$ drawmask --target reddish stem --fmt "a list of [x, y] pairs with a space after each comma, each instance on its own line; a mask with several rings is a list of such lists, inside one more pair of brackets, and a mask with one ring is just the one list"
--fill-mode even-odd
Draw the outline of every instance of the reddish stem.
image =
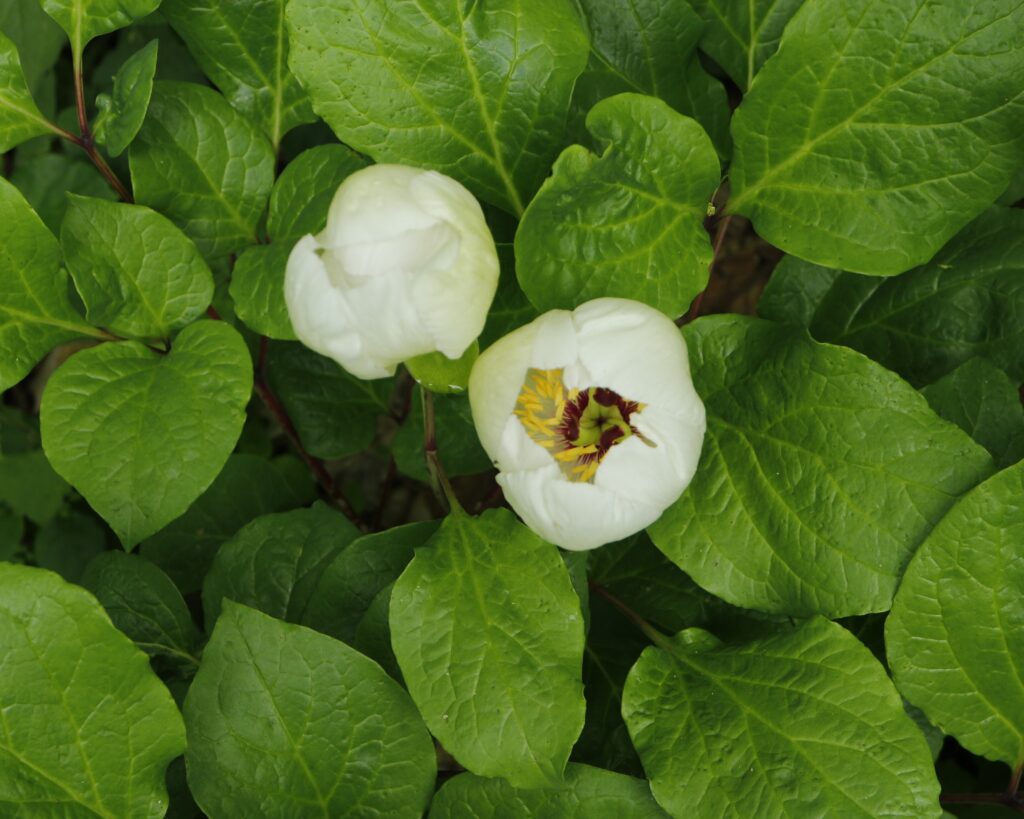
[[93, 163], [123, 201], [127, 203], [134, 203], [132, 194], [117, 176], [97, 150], [88, 120], [86, 106], [81, 56], [79, 54], [74, 61], [74, 77], [76, 112], [81, 136], [76, 136], [60, 128], [54, 128], [58, 134], [83, 148]]
[[982, 805], [997, 804], [1015, 812], [1024, 814], [1024, 802], [1019, 793], [1022, 776], [1024, 772], [1024, 765], [1013, 769], [1006, 791], [1002, 793], [960, 793], [944, 794], [940, 796], [940, 804], [975, 804]]
[[424, 450], [428, 473], [430, 477], [435, 496], [445, 511], [461, 512], [462, 508], [440, 460], [437, 444], [433, 395], [426, 387], [419, 386], [422, 404], [424, 435]]
[[[713, 257], [709, 267], [709, 286], [710, 284], [710, 276], [714, 274], [719, 258], [720, 252], [724, 244], [724, 240], [731, 224], [734, 215], [730, 214], [724, 217], [719, 224], [713, 247]], [[681, 326], [695, 320], [700, 314], [707, 288], [706, 286], [694, 300], [686, 316], [678, 320], [677, 324]]]
[[673, 647], [669, 638], [652, 626], [639, 614], [597, 582], [590, 580], [588, 584], [589, 589], [596, 594], [604, 598], [656, 645], [669, 653], [673, 653]]
[[[260, 340], [259, 356], [254, 376], [254, 387], [269, 411], [284, 432], [290, 443], [306, 464], [324, 491], [341, 512], [362, 531], [369, 531], [368, 527], [359, 517], [340, 489], [322, 461], [307, 452], [284, 406], [270, 387], [266, 377], [268, 339], [264, 335]], [[211, 308], [207, 311], [215, 315], [216, 311]]]

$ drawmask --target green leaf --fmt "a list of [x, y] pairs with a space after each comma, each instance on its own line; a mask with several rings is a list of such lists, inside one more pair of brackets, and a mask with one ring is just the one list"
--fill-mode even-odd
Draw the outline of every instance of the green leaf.
[[199, 644], [199, 634], [181, 594], [170, 579], [157, 567], [145, 559], [115, 551], [106, 551], [90, 561], [80, 584], [93, 593], [105, 609], [115, 626], [131, 638], [136, 645], [151, 656], [162, 655], [196, 666], [200, 663], [195, 655]]
[[589, 28], [591, 52], [586, 69], [577, 81], [572, 100], [573, 138], [582, 144], [586, 138], [582, 122], [588, 111], [601, 100], [623, 92], [631, 92], [659, 97], [680, 113], [694, 117], [707, 129], [720, 154], [726, 157], [729, 149], [728, 123], [730, 114], [724, 88], [701, 68], [695, 50], [703, 28], [703, 23], [686, 0], [635, 0], [629, 3], [610, 3], [599, 0], [577, 0]]
[[652, 798], [648, 784], [642, 780], [583, 765], [571, 764], [567, 767], [565, 781], [554, 789], [540, 790], [516, 789], [503, 779], [491, 779], [463, 773], [447, 781], [437, 794], [431, 806], [429, 819], [463, 819], [468, 816], [477, 819], [528, 819], [532, 817], [557, 817], [561, 819], [591, 819], [598, 815], [623, 819], [665, 819], [666, 815]]
[[42, 9], [39, 0], [9, 0], [0, 7], [0, 30], [11, 39], [21, 56], [21, 63], [30, 91], [36, 90], [44, 77], [57, 61], [66, 41], [64, 33]]
[[[913, 385], [929, 384], [972, 357], [980, 356], [1003, 369], [1016, 381], [1024, 378], [1024, 211], [993, 207], [939, 252], [932, 261], [897, 278], [886, 280], [846, 273], [836, 276], [817, 304], [810, 325], [811, 333], [820, 340], [852, 347], [905, 376]], [[793, 264], [784, 267], [788, 276], [799, 276], [808, 268]], [[813, 277], [826, 279], [808, 266]]]
[[330, 205], [337, 189], [349, 175], [367, 166], [368, 161], [344, 145], [329, 144], [314, 147], [305, 151], [288, 164], [276, 182], [271, 195], [268, 233], [273, 241], [291, 244], [307, 234], [320, 232], [325, 226]]
[[[465, 396], [434, 395], [435, 425], [441, 463], [449, 477], [476, 474], [487, 471], [494, 466], [480, 444], [476, 433], [469, 404]], [[410, 415], [393, 439], [392, 451], [398, 470], [404, 475], [426, 483], [430, 481], [425, 461], [423, 445], [424, 437], [421, 402], [414, 401]]]
[[439, 394], [458, 394], [466, 392], [471, 372], [480, 352], [479, 344], [475, 339], [459, 358], [451, 359], [439, 351], [424, 354], [408, 359], [404, 363], [409, 373], [423, 389]]
[[1007, 188], [996, 202], [997, 205], [1012, 206], [1024, 199], [1024, 164], [1017, 169], [1010, 182]]
[[104, 145], [111, 156], [116, 157], [121, 155], [138, 133], [144, 121], [151, 97], [157, 64], [159, 41], [154, 39], [125, 62], [113, 78], [113, 91], [111, 96], [102, 95], [96, 100], [101, 112], [92, 125], [97, 142]]
[[258, 241], [258, 228], [273, 182], [275, 160], [271, 145], [245, 116], [236, 112], [218, 92], [194, 84], [157, 82], [154, 89], [146, 120], [130, 151], [131, 174], [137, 200], [167, 215], [194, 240], [208, 260], [226, 256]]
[[[814, 320], [815, 313], [837, 279], [842, 275], [842, 271], [815, 265], [792, 256], [785, 256], [773, 270], [766, 286], [757, 303], [757, 315], [769, 320], [809, 327]], [[858, 276], [873, 287], [898, 283], [914, 273], [909, 273], [902, 277], [886, 280]]]
[[203, 321], [188, 326], [176, 338], [170, 354], [161, 355], [136, 342], [111, 343], [78, 352], [56, 372], [48, 384], [42, 400], [41, 420], [44, 451], [56, 471], [77, 489], [114, 530], [127, 550], [183, 513], [218, 475], [240, 434], [252, 385], [251, 361], [243, 340], [233, 328], [223, 322]]
[[933, 409], [942, 417], [958, 426], [989, 451], [999, 467], [1008, 466], [1024, 458], [1024, 409], [1018, 387], [999, 369], [983, 359], [977, 358], [969, 360], [945, 377], [924, 388], [922, 392]]
[[748, 90], [754, 78], [764, 63], [777, 49], [786, 24], [805, 0], [751, 0], [747, 3], [731, 2], [727, 0], [692, 0], [692, 6], [705, 22], [699, 44], [726, 72], [742, 91]]
[[617, 4], [593, 0], [579, 0], [578, 4], [586, 19], [590, 37], [590, 56], [586, 69], [577, 81], [573, 102], [585, 113], [601, 100], [618, 93], [631, 92], [659, 97], [681, 113], [685, 113], [686, 98], [679, 80], [682, 67], [697, 45], [703, 25], [688, 0], [636, 0], [630, 3]]
[[541, 311], [556, 308], [571, 309], [592, 298], [610, 296], [640, 300], [672, 316], [682, 314], [706, 284], [713, 251], [703, 224], [709, 202], [721, 178], [715, 149], [698, 122], [678, 114], [658, 99], [634, 94], [622, 94], [599, 102], [587, 116], [587, 126], [603, 153], [596, 155], [579, 145], [567, 148], [556, 161], [552, 174], [530, 204], [515, 235], [516, 275], [529, 300]]
[[991, 458], [963, 432], [934, 415], [921, 395], [892, 373], [852, 351], [813, 342], [797, 329], [739, 316], [711, 316], [686, 327], [695, 385], [707, 408], [708, 429], [698, 473], [684, 495], [648, 530], [657, 546], [703, 587], [734, 605], [802, 617], [817, 613], [835, 617], [888, 610], [900, 574], [917, 546], [957, 498], [992, 472]]
[[528, 300], [520, 287], [515, 275], [515, 261], [512, 243], [496, 243], [501, 269], [497, 291], [486, 321], [485, 327], [479, 339], [481, 349], [485, 349], [491, 344], [512, 331], [530, 322], [538, 316], [538, 312]]
[[402, 675], [392, 648], [389, 618], [390, 603], [394, 582], [381, 590], [373, 599], [358, 624], [352, 642], [352, 647], [379, 663], [388, 674], [401, 683]]
[[[773, 628], [775, 624], [733, 607], [705, 592], [656, 548], [643, 533], [591, 552], [591, 581], [600, 589], [612, 595], [657, 628], [669, 632], [695, 626], [711, 629], [721, 637], [745, 642]], [[573, 759], [626, 773], [643, 774], [621, 715], [622, 691], [628, 672], [650, 641], [599, 593], [591, 594], [591, 627], [588, 633], [584, 672], [587, 718], [583, 733], [573, 752]]]
[[68, 203], [68, 193], [116, 201], [117, 195], [93, 164], [85, 158], [54, 153], [48, 153], [23, 159], [19, 155], [15, 170], [9, 180], [16, 186], [50, 231], [58, 236]]
[[[577, 82], [573, 98], [574, 115], [581, 118], [600, 100], [626, 91], [659, 97], [679, 112], [693, 117], [704, 123], [703, 115], [713, 110], [694, 95], [694, 85], [689, 80], [691, 66], [700, 71], [695, 49], [705, 26], [686, 0], [639, 0], [620, 4], [589, 0], [579, 0], [578, 4], [586, 19], [590, 35], [590, 56], [586, 69]], [[722, 85], [714, 81], [721, 93], [724, 117], [721, 149], [728, 145], [728, 110]]]
[[223, 600], [227, 599], [259, 610], [273, 617], [295, 623], [303, 622], [308, 602], [324, 572], [338, 553], [359, 536], [359, 530], [340, 513], [318, 502], [314, 507], [259, 517], [247, 524], [219, 549], [203, 586], [203, 605], [207, 629], [211, 630], [221, 612]]
[[139, 553], [165, 571], [185, 595], [198, 591], [219, 547], [248, 522], [259, 516], [303, 506], [312, 502], [316, 495], [312, 481], [304, 464], [292, 458], [270, 461], [250, 454], [232, 454], [212, 484], [189, 508], [184, 514], [141, 545]]
[[593, 594], [590, 603], [590, 627], [587, 636], [583, 667], [584, 692], [586, 703], [586, 718], [583, 731], [573, 750], [572, 760], [637, 776], [643, 776], [643, 770], [622, 717], [622, 691], [628, 673], [642, 652], [651, 642], [600, 594]]
[[318, 146], [304, 152], [287, 166], [275, 184], [271, 194], [267, 230], [274, 244], [250, 248], [239, 257], [232, 273], [230, 291], [238, 316], [250, 329], [274, 339], [296, 340], [287, 310], [283, 290], [286, 264], [294, 243], [305, 234], [320, 232], [325, 225], [329, 206], [338, 187], [348, 175], [366, 166], [367, 161], [343, 145]]
[[653, 545], [647, 536], [642, 533], [629, 539], [603, 547], [593, 552], [590, 569], [591, 579], [654, 625], [669, 632], [675, 632], [688, 627], [710, 627], [719, 618], [737, 613], [735, 609], [702, 589]]
[[4, 153], [23, 142], [33, 137], [52, 133], [55, 127], [47, 121], [39, 110], [30, 92], [20, 63], [18, 51], [13, 42], [0, 31], [0, 153]]
[[151, 16], [141, 24], [121, 31], [110, 49], [104, 53], [94, 68], [90, 71], [89, 79], [95, 88], [110, 87], [116, 72], [135, 54], [154, 39], [159, 43], [159, 56], [155, 76], [156, 80], [190, 82], [206, 85], [208, 80], [191, 55], [183, 41], [163, 19], [162, 11]]
[[41, 449], [25, 453], [5, 454], [0, 457], [0, 499], [16, 511], [40, 525], [52, 520], [62, 506], [69, 489], [67, 483], [55, 473]]
[[502, 776], [516, 787], [550, 787], [560, 782], [570, 751], [583, 726], [584, 706], [580, 676], [584, 637], [579, 600], [556, 548], [533, 534], [506, 510], [490, 510], [477, 519], [459, 513], [449, 516], [425, 549], [421, 549], [394, 586], [391, 602], [392, 645], [410, 692], [435, 737], [468, 769], [483, 776]]
[[247, 248], [238, 258], [232, 271], [229, 292], [238, 316], [250, 330], [273, 339], [295, 341], [296, 337], [287, 308], [284, 296], [284, 281], [287, 262], [292, 249], [292, 244], [274, 242], [270, 245], [260, 245]]
[[95, 37], [129, 26], [135, 21], [152, 13], [160, 4], [160, 0], [41, 0], [43, 9], [56, 21], [69, 37], [75, 61], [80, 65], [83, 48]]
[[7, 454], [26, 453], [39, 448], [41, 444], [38, 426], [38, 420], [35, 415], [15, 408], [6, 404], [0, 403], [0, 454]]
[[995, 475], [964, 498], [937, 526], [918, 551], [905, 574], [885, 627], [888, 660], [900, 691], [934, 723], [971, 752], [1018, 767], [1024, 764], [1024, 674], [1019, 663], [1024, 649], [1024, 575], [1019, 545], [1024, 534], [1024, 510], [1020, 504], [1024, 487], [1024, 464], [1019, 464]]
[[571, 0], [501, 0], [485, 3], [433, 0], [419, 4], [395, 4], [386, 0], [360, 0], [344, 6], [322, 0], [293, 0], [286, 9], [292, 48], [290, 65], [310, 94], [315, 108], [343, 142], [381, 162], [395, 162], [433, 168], [455, 177], [481, 198], [519, 215], [546, 175], [561, 140], [573, 86], [587, 59], [589, 44]]
[[270, 385], [285, 407], [307, 451], [317, 457], [338, 458], [364, 450], [371, 444], [376, 433], [377, 416], [388, 413], [392, 380], [365, 381], [351, 376], [335, 362], [317, 354], [299, 344], [274, 343], [270, 347], [267, 362]]
[[285, 28], [285, 0], [252, 0], [212, 3], [207, 0], [164, 0], [160, 11], [187, 44], [195, 59], [235, 108], [258, 124], [276, 150], [284, 134], [297, 125], [314, 121], [315, 117], [306, 94], [287, 67], [288, 43]]
[[21, 562], [19, 555], [22, 549], [22, 540], [25, 530], [23, 517], [4, 507], [0, 507], [0, 561]]
[[103, 333], [87, 325], [71, 306], [68, 299], [66, 275], [60, 266], [61, 254], [59, 245], [16, 188], [0, 177], [0, 222], [5, 228], [5, 239], [0, 245], [0, 392], [19, 382], [46, 353], [59, 344], [81, 337], [103, 337]]
[[185, 734], [180, 715], [168, 692], [150, 669], [145, 655], [114, 627], [94, 597], [45, 570], [0, 563], [0, 702], [4, 703], [3, 733], [0, 737], [0, 813], [10, 816], [162, 817], [168, 800], [163, 777], [168, 763], [185, 750]]
[[1009, 47], [1008, 35], [1024, 26], [1024, 7], [1014, 0], [1001, 0], [980, 4], [933, 3], [928, 0], [824, 0], [804, 3], [786, 27], [778, 53], [766, 63], [734, 117], [735, 158], [729, 174], [733, 193], [728, 208], [751, 218], [759, 236], [788, 252], [815, 263], [875, 275], [893, 275], [925, 262], [955, 234], [994, 201], [1007, 186], [1024, 150], [1024, 133], [1019, 126], [1024, 110], [1024, 95], [1016, 78], [1024, 71], [1024, 50]]
[[691, 116], [701, 124], [714, 144], [720, 158], [725, 161], [730, 158], [732, 151], [732, 142], [730, 132], [732, 112], [727, 91], [721, 80], [708, 73], [705, 69], [696, 51], [687, 62], [683, 70], [682, 93], [686, 101], [680, 105], [682, 112]]
[[904, 712], [902, 701], [875, 657], [842, 627], [818, 617], [789, 632], [739, 646], [712, 646], [713, 640], [702, 639], [687, 646], [688, 631], [677, 636], [669, 651], [653, 647], [646, 649], [625, 683], [623, 713], [659, 803], [674, 816], [749, 816], [753, 807], [759, 819], [799, 816], [939, 817], [938, 786], [925, 738]]
[[397, 579], [413, 557], [413, 550], [424, 545], [437, 530], [438, 521], [424, 521], [397, 527], [362, 537], [346, 547], [323, 568], [306, 603], [301, 623], [350, 644], [354, 643], [358, 627], [379, 594]]
[[74, 512], [53, 519], [40, 527], [33, 544], [32, 556], [36, 565], [60, 574], [68, 583], [78, 583], [92, 559], [107, 549], [107, 530], [94, 515]]
[[289, 625], [243, 606], [227, 603], [204, 654], [202, 664], [183, 706], [188, 734], [187, 762], [189, 783], [197, 802], [212, 819], [245, 816], [375, 816], [411, 819], [422, 815], [433, 793], [436, 767], [434, 746], [407, 694], [374, 663], [344, 644], [300, 626]]
[[88, 320], [123, 336], [138, 338], [168, 338], [172, 332], [185, 326], [203, 314], [213, 297], [214, 283], [212, 274], [193, 242], [165, 217], [144, 206], [117, 203], [71, 195], [60, 236], [65, 260], [86, 310]]

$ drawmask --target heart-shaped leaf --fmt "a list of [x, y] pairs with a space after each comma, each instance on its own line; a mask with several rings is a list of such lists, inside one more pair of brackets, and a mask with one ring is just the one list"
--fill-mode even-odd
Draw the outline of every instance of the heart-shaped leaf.
[[136, 342], [111, 343], [81, 351], [64, 364], [49, 382], [41, 405], [42, 444], [55, 470], [71, 483], [112, 527], [127, 550], [183, 513], [217, 476], [240, 435], [252, 386], [252, 363], [242, 337], [227, 323], [203, 321], [190, 325], [177, 336], [170, 354], [163, 356]]
[[168, 804], [164, 773], [169, 762], [185, 750], [185, 732], [180, 715], [169, 693], [150, 668], [146, 657], [113, 624], [93, 595], [48, 571], [0, 562], [0, 701], [3, 705], [0, 739], [0, 813], [8, 817], [162, 817]]

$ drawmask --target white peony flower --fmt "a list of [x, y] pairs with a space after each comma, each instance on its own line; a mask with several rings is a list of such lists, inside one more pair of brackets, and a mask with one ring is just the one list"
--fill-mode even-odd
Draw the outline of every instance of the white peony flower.
[[498, 480], [510, 505], [530, 528], [554, 544], [570, 550], [590, 549], [628, 536], [652, 524], [689, 484], [697, 465], [706, 426], [704, 407], [691, 381], [686, 345], [674, 323], [659, 311], [635, 301], [603, 297], [586, 303], [573, 311], [553, 310], [499, 340], [479, 357], [470, 376], [469, 389], [473, 417], [481, 442], [499, 470]]
[[436, 351], [457, 360], [480, 334], [497, 285], [499, 265], [495, 246], [478, 201], [459, 183], [439, 173], [398, 165], [372, 165], [349, 176], [339, 187], [330, 207], [326, 228], [317, 236], [307, 235], [296, 244], [287, 263], [284, 294], [295, 333], [306, 346], [333, 359], [357, 377], [368, 379], [392, 375], [400, 361]]

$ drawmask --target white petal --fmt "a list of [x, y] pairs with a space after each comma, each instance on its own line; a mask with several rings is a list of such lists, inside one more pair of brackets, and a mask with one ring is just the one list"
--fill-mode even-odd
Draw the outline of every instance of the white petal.
[[545, 467], [551, 463], [551, 453], [528, 435], [518, 416], [510, 415], [503, 430], [497, 458], [495, 460], [498, 469], [528, 470]]
[[424, 172], [411, 182], [410, 191], [418, 206], [457, 228], [460, 241], [456, 259], [442, 259], [441, 254], [416, 282], [412, 296], [437, 349], [450, 358], [459, 358], [482, 331], [498, 284], [500, 267], [495, 245], [479, 203], [464, 187], [448, 177], [434, 172]]
[[517, 420], [512, 414], [528, 370], [537, 332], [537, 323], [533, 322], [520, 328], [505, 336], [481, 353], [474, 365], [469, 378], [469, 398], [475, 427], [482, 445], [493, 461], [498, 461], [501, 452], [503, 435], [509, 418]]
[[656, 446], [649, 446], [639, 435], [634, 435], [612, 447], [606, 455], [595, 476], [595, 484], [617, 495], [646, 503], [663, 509], [674, 503], [692, 479], [698, 462], [705, 431], [702, 405], [699, 419], [683, 417], [651, 405], [632, 419], [641, 434]]
[[383, 239], [364, 240], [337, 244], [325, 253], [325, 262], [335, 285], [341, 287], [357, 286], [367, 278], [415, 272], [450, 269], [459, 256], [460, 240], [458, 232], [448, 223], [438, 221], [426, 227], [408, 230]]
[[326, 227], [321, 236], [326, 245], [334, 246], [387, 240], [408, 231], [429, 228], [437, 223], [437, 217], [426, 211], [410, 196], [410, 187], [414, 180], [426, 172], [420, 169], [402, 165], [376, 164], [360, 170], [348, 176], [339, 187], [330, 206]]
[[457, 359], [481, 332], [497, 285], [499, 266], [493, 240], [479, 204], [461, 184], [436, 172], [395, 165], [374, 165], [350, 175], [339, 188], [332, 202], [326, 228], [316, 237], [305, 237], [296, 247], [289, 262], [287, 298], [297, 335], [307, 346], [338, 361], [352, 373], [364, 378], [391, 375], [400, 361], [436, 351]]
[[381, 362], [393, 372], [397, 364], [411, 357], [434, 351], [434, 344], [414, 301], [408, 296], [417, 278], [416, 274], [402, 273], [367, 280], [359, 286], [343, 290], [344, 298], [352, 315], [356, 330], [363, 342], [363, 354]]
[[665, 408], [675, 408], [682, 413], [690, 413], [694, 404], [700, 402], [692, 385], [686, 345], [675, 323], [659, 311], [638, 302], [614, 298], [602, 298], [586, 303], [575, 310], [573, 316], [577, 331], [580, 361], [593, 379], [591, 386], [602, 386], [613, 390], [628, 399]]
[[[583, 305], [573, 312], [551, 311], [492, 346], [478, 361], [470, 380], [470, 397], [480, 438], [500, 469], [499, 480], [511, 505], [529, 526], [551, 542], [568, 549], [588, 549], [626, 537], [653, 523], [682, 493], [696, 472], [706, 425], [703, 405], [691, 382], [686, 347], [679, 330], [669, 318], [644, 304], [621, 299], [599, 299]], [[641, 402], [645, 407], [630, 419], [641, 435], [631, 436], [610, 449], [598, 468], [592, 484], [570, 481], [547, 450], [531, 440], [512, 412], [528, 368], [562, 369], [566, 387], [608, 387], [627, 399]]]
[[500, 473], [497, 478], [510, 505], [529, 527], [545, 539], [564, 549], [587, 550], [627, 537], [651, 524], [660, 516], [662, 509], [637, 500], [626, 498], [594, 484], [570, 482], [565, 479], [556, 464], [552, 463], [541, 469], [522, 472]]
[[286, 267], [284, 294], [292, 324], [298, 338], [307, 346], [321, 354], [339, 360], [352, 358], [360, 354], [362, 345], [342, 293], [332, 286], [319, 252], [320, 248], [314, 236], [306, 235], [296, 244], [289, 257]]

